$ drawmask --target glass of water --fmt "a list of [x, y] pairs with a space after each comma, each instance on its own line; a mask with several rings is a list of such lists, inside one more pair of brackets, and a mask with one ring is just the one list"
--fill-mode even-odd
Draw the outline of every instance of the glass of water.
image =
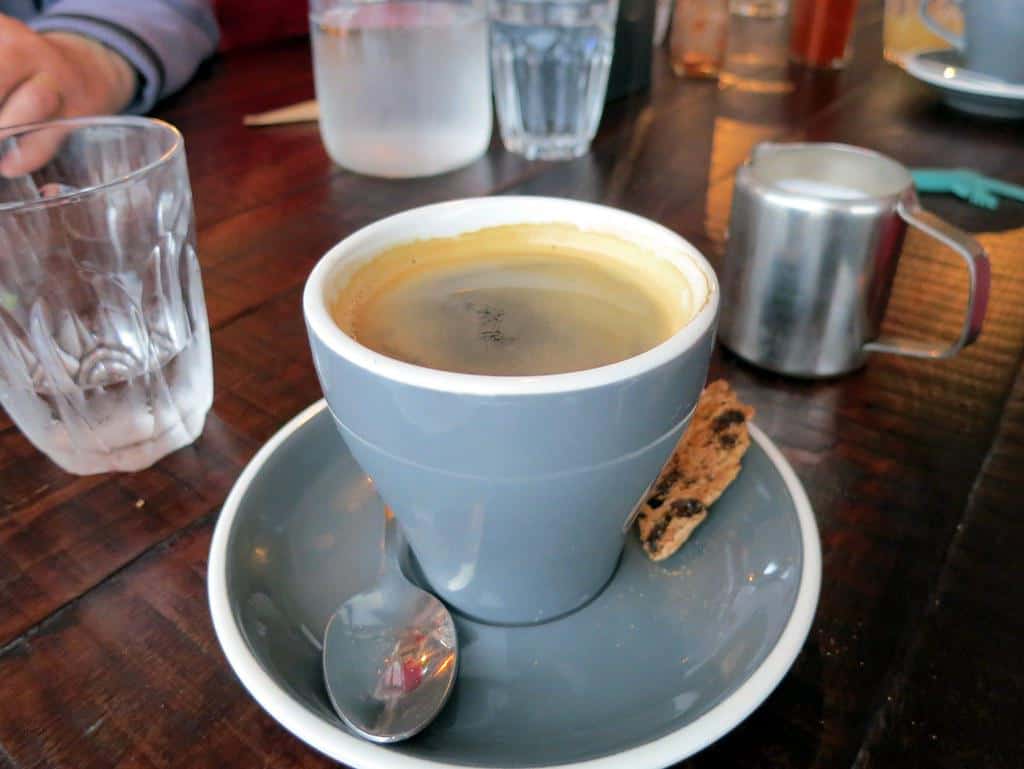
[[559, 160], [581, 156], [588, 151], [602, 114], [613, 51], [618, 0], [490, 0], [491, 28], [491, 56], [494, 96], [501, 134], [505, 147], [530, 159]]
[[171, 125], [141, 117], [69, 119], [0, 131], [0, 403], [29, 440], [65, 470], [79, 474], [140, 470], [198, 437], [212, 401], [212, 371], [209, 330], [194, 240], [194, 216], [182, 137]]
[[481, 156], [488, 146], [492, 130], [486, 0], [310, 0], [310, 15], [315, 83], [320, 113], [320, 130], [327, 152], [337, 164], [361, 174], [393, 178], [428, 176], [459, 168]]

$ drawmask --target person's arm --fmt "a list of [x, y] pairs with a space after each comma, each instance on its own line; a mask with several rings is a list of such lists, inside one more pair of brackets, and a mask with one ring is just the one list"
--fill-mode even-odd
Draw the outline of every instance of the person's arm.
[[57, 0], [45, 4], [44, 12], [30, 21], [29, 26], [41, 33], [69, 33], [94, 40], [118, 54], [132, 66], [137, 77], [137, 87], [129, 102], [121, 107], [122, 111], [141, 113], [148, 111], [161, 98], [181, 88], [193, 75], [201, 62], [215, 50], [219, 35], [210, 0]]
[[[46, 5], [45, 14], [31, 18], [29, 26], [0, 12], [0, 128], [63, 117], [148, 111], [159, 98], [183, 86], [194, 73], [200, 62], [216, 48], [218, 32], [210, 4], [204, 0], [57, 0]], [[14, 176], [29, 172], [46, 162], [60, 141], [58, 132], [39, 132], [18, 144], [19, 152], [0, 155], [0, 176]]]
[[[3, 128], [56, 118], [116, 112], [129, 103], [136, 91], [137, 76], [127, 61], [98, 42], [78, 35], [59, 32], [39, 34], [16, 19], [0, 14], [0, 139], [5, 136]], [[32, 171], [48, 159], [60, 143], [60, 131], [47, 131], [30, 135], [17, 145], [17, 153], [6, 147], [0, 157], [0, 175], [11, 177]]]

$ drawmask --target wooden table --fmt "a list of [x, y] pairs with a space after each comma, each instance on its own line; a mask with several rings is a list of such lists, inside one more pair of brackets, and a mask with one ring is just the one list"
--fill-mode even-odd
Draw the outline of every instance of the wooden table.
[[[319, 395], [298, 305], [303, 280], [320, 255], [343, 236], [383, 215], [434, 201], [494, 193], [544, 194], [596, 200], [662, 221], [713, 254], [727, 214], [731, 176], [753, 142], [765, 138], [845, 141], [878, 149], [910, 165], [961, 165], [1024, 184], [1024, 125], [972, 119], [941, 106], [935, 93], [881, 60], [881, 3], [865, 2], [858, 17], [854, 60], [844, 73], [802, 74], [793, 93], [781, 99], [731, 98], [712, 83], [677, 80], [658, 56], [652, 91], [610, 106], [591, 154], [563, 164], [530, 163], [508, 154], [495, 142], [486, 157], [464, 170], [434, 179], [394, 182], [357, 177], [330, 165], [313, 124], [258, 130], [242, 128], [241, 115], [312, 97], [309, 47], [304, 40], [226, 56], [212, 62], [190, 88], [157, 111], [184, 131], [195, 196], [201, 257], [213, 334], [216, 398], [201, 439], [142, 473], [78, 478], [64, 474], [31, 447], [0, 413], [0, 768], [61, 767], [318, 767], [332, 764], [276, 725], [248, 696], [231, 673], [214, 638], [205, 600], [205, 561], [216, 514], [236, 476], [264, 440]], [[824, 579], [816, 621], [797, 663], [772, 696], [740, 727], [684, 765], [746, 767], [1020, 767], [1024, 762], [1019, 714], [1024, 691], [1022, 574], [1015, 557], [1024, 546], [1024, 252], [994, 257], [993, 311], [980, 343], [954, 361], [932, 363], [878, 355], [861, 372], [826, 383], [792, 381], [754, 369], [724, 351], [716, 353], [712, 375], [727, 377], [758, 410], [757, 421], [782, 447], [809, 491], [823, 537]], [[887, 322], [895, 328], [952, 333], [963, 282], [952, 254], [905, 258]], [[924, 204], [968, 230], [992, 231], [1024, 226], [1024, 206], [1007, 201], [992, 213], [947, 198], [927, 197]]]

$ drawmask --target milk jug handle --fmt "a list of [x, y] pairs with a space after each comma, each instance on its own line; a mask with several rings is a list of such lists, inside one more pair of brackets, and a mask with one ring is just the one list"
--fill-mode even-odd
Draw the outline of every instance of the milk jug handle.
[[950, 358], [977, 339], [981, 332], [990, 293], [990, 264], [984, 249], [974, 238], [921, 208], [914, 196], [898, 203], [897, 212], [907, 223], [954, 250], [963, 258], [968, 270], [969, 286], [965, 318], [959, 338], [950, 345], [884, 337], [864, 345], [864, 351], [893, 353], [915, 357], [939, 359]]

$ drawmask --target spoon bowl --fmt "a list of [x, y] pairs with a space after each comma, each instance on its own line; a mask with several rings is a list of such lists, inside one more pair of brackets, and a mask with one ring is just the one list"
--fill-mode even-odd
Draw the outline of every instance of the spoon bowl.
[[415, 735], [435, 718], [451, 695], [458, 664], [458, 652], [455, 626], [450, 613], [440, 600], [410, 583], [402, 573], [398, 558], [399, 532], [393, 515], [388, 509], [385, 530], [385, 571], [376, 586], [347, 599], [329, 619], [325, 632], [323, 650], [324, 677], [329, 698], [337, 714], [360, 736], [377, 743], [395, 742]]

